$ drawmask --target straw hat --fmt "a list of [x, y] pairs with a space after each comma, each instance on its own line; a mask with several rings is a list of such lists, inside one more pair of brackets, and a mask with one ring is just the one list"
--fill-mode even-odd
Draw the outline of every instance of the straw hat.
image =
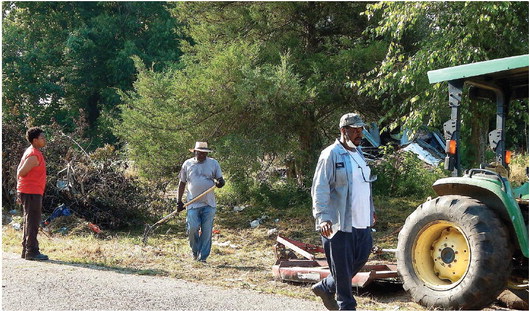
[[195, 146], [193, 149], [189, 149], [190, 152], [198, 151], [203, 152], [211, 152], [213, 151], [209, 148], [208, 147], [208, 143], [206, 142], [197, 142], [196, 141]]

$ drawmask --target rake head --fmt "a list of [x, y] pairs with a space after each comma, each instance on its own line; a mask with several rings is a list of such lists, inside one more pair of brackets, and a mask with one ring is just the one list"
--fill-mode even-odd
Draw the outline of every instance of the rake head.
[[155, 226], [153, 225], [146, 224], [145, 227], [145, 228], [142, 241], [144, 245], [144, 247], [147, 243], [147, 242], [149, 235], [153, 230]]

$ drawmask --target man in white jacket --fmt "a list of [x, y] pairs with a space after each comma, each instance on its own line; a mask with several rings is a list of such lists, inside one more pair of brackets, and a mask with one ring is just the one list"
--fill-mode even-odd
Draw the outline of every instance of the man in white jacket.
[[372, 247], [371, 227], [374, 223], [375, 219], [374, 209], [371, 192], [371, 184], [376, 178], [371, 177], [371, 171], [364, 158], [360, 146], [363, 135], [364, 123], [358, 114], [349, 113], [342, 116], [339, 123], [341, 136], [336, 142], [322, 151], [316, 169], [311, 190], [313, 202], [313, 215], [316, 220], [316, 229], [320, 231], [327, 259], [331, 272], [329, 276], [313, 286], [312, 290], [317, 296], [321, 297], [326, 308], [330, 310], [356, 310], [356, 301], [352, 294], [352, 279], [355, 275], [367, 261]]

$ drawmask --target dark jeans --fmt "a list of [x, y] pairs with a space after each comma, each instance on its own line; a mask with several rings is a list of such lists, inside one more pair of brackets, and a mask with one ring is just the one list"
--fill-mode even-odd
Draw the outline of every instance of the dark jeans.
[[39, 254], [39, 244], [37, 238], [39, 227], [41, 221], [42, 205], [43, 195], [19, 193], [22, 202], [24, 222], [23, 227], [22, 256], [35, 256]]
[[321, 281], [322, 287], [326, 292], [332, 293], [336, 293], [336, 297], [340, 310], [354, 310], [356, 307], [356, 301], [352, 294], [352, 278], [357, 274], [367, 261], [372, 247], [372, 242], [371, 229], [357, 229], [353, 228], [351, 233], [339, 231], [330, 240], [322, 236], [322, 241], [327, 259], [331, 272], [328, 277]]

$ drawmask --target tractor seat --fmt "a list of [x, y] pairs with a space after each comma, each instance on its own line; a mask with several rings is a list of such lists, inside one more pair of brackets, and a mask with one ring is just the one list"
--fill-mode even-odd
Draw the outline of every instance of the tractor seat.
[[482, 164], [481, 163], [480, 168], [492, 171], [497, 173], [504, 178], [507, 178], [508, 180], [510, 173], [508, 169], [507, 169], [501, 164], [497, 162], [492, 162], [488, 164]]

